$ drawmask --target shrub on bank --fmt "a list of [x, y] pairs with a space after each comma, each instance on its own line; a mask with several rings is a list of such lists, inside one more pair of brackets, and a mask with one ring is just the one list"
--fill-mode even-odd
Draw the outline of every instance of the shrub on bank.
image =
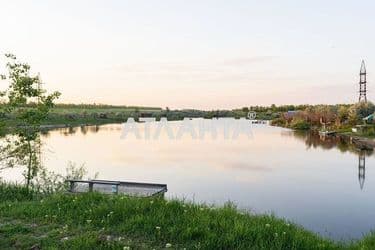
[[25, 186], [16, 184], [11, 184], [5, 183], [0, 181], [0, 202], [13, 201], [22, 201], [31, 200], [37, 197], [37, 193], [36, 192], [32, 190], [28, 190]]
[[353, 105], [349, 108], [349, 116], [353, 119], [361, 120], [369, 115], [374, 113], [375, 111], [375, 106], [373, 103], [369, 102], [360, 102]]
[[286, 120], [282, 118], [277, 118], [271, 121], [271, 123], [272, 126], [280, 126], [282, 127], [286, 126]]
[[297, 130], [307, 130], [311, 128], [310, 123], [309, 123], [303, 119], [298, 117], [294, 117], [291, 122], [290, 127]]

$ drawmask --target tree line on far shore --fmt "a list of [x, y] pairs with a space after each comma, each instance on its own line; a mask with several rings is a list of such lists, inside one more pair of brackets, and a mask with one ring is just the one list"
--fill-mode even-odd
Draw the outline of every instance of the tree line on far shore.
[[373, 123], [372, 119], [365, 121], [364, 119], [375, 112], [375, 105], [371, 102], [360, 102], [355, 104], [322, 105], [308, 105], [302, 109], [280, 113], [278, 118], [274, 119], [271, 124], [275, 125], [289, 127], [296, 129], [304, 129], [319, 128], [323, 126], [333, 129], [346, 129], [356, 125], [367, 124]]

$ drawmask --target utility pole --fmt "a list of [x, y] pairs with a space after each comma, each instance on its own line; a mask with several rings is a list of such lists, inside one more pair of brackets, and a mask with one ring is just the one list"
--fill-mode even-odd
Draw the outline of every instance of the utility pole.
[[367, 102], [367, 98], [366, 93], [367, 92], [366, 85], [367, 81], [366, 80], [367, 73], [366, 75], [366, 69], [364, 60], [362, 60], [362, 62], [360, 72], [360, 79], [359, 86], [360, 84], [359, 97], [359, 102]]

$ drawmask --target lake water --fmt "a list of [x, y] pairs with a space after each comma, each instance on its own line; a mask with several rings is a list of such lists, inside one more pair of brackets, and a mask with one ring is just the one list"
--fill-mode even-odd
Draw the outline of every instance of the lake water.
[[[225, 139], [219, 132], [216, 139], [209, 135], [202, 139], [193, 138], [187, 133], [182, 135], [180, 139], [171, 139], [163, 129], [158, 139], [137, 139], [134, 132], [121, 139], [123, 125], [112, 125], [85, 127], [70, 129], [56, 129], [43, 135], [43, 163], [51, 170], [63, 174], [70, 161], [79, 165], [84, 163], [91, 176], [98, 171], [100, 179], [163, 183], [168, 184], [169, 192], [165, 195], [170, 198], [174, 197], [220, 205], [230, 200], [243, 209], [248, 209], [256, 213], [273, 213], [277, 216], [285, 218], [323, 235], [335, 239], [347, 239], [358, 238], [375, 228], [375, 156], [370, 153], [359, 152], [337, 139], [323, 140], [316, 135], [294, 132], [290, 130], [266, 125], [255, 124], [251, 126], [252, 136], [241, 134], [236, 138]], [[22, 171], [17, 169], [3, 171], [0, 175], [6, 180], [20, 180]], [[181, 122], [168, 122], [175, 133], [181, 127]], [[144, 138], [145, 124], [137, 124]], [[365, 164], [360, 163], [363, 159]]]

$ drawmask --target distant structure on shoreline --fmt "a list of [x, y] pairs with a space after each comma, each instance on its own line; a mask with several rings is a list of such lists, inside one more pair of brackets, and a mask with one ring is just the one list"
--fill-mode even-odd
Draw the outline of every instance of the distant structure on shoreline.
[[367, 92], [366, 85], [366, 69], [364, 60], [362, 60], [360, 72], [360, 79], [359, 86], [360, 84], [359, 97], [359, 102], [367, 102], [367, 98], [366, 93]]

